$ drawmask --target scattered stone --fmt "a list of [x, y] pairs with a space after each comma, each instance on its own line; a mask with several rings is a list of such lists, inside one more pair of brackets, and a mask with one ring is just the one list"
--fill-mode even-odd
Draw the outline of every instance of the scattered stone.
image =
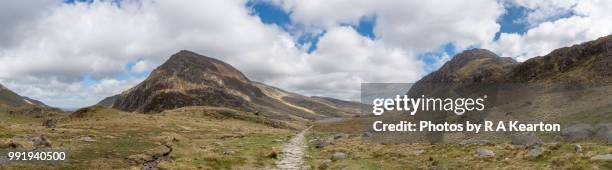
[[575, 144], [575, 151], [578, 153], [582, 152], [582, 148], [580, 144]]
[[573, 142], [591, 137], [595, 132], [595, 130], [592, 125], [586, 124], [576, 124], [563, 129], [562, 128], [561, 135], [565, 141]]
[[544, 149], [540, 147], [536, 147], [528, 151], [528, 156], [531, 157], [538, 157], [542, 155], [543, 153], [544, 155]]
[[343, 139], [341, 138], [346, 138], [346, 134], [342, 133], [337, 133], [339, 134], [335, 134], [333, 137], [334, 140]]
[[57, 120], [53, 119], [45, 119], [42, 124], [42, 126], [46, 127], [47, 128], [55, 128], [57, 123]]
[[225, 155], [234, 155], [235, 153], [236, 152], [231, 150], [227, 150], [222, 153]]
[[328, 160], [330, 159], [322, 161], [320, 165], [319, 164], [319, 169], [325, 169], [330, 168], [331, 164], [332, 164], [332, 160]]
[[338, 160], [345, 159], [347, 157], [346, 153], [341, 152], [337, 152], [333, 154], [331, 158], [332, 161], [336, 161]]
[[495, 153], [492, 151], [488, 149], [482, 148], [478, 148], [476, 151], [477, 156], [482, 158], [483, 157], [491, 157], [495, 156]]
[[49, 139], [45, 136], [43, 135], [39, 135], [41, 136], [34, 137], [31, 139], [32, 143], [32, 146], [36, 149], [40, 148], [44, 148], [51, 147], [51, 143]]
[[315, 147], [316, 148], [322, 149], [323, 148], [330, 145], [332, 143], [328, 140], [326, 140], [318, 139], [314, 141]]
[[592, 161], [612, 161], [612, 154], [605, 154], [601, 155], [598, 155], [591, 158]]
[[87, 136], [86, 136], [79, 138], [80, 141], [91, 142], [95, 142], [98, 141], [93, 138], [94, 137]]
[[516, 133], [518, 134], [513, 134], [511, 137], [511, 143], [514, 145], [520, 145], [526, 147], [530, 147], [528, 146], [543, 144], [543, 141], [536, 136], [535, 134], [531, 133]]
[[417, 151], [413, 151], [412, 154], [414, 154], [416, 156], [420, 155], [426, 151], [424, 150], [415, 150]]
[[464, 140], [459, 143], [462, 145], [486, 145], [490, 144], [490, 141], [486, 140], [474, 140], [468, 139], [470, 140]]

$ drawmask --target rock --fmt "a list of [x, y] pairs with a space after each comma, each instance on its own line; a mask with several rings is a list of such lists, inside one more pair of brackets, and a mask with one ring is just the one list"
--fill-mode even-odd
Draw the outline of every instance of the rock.
[[486, 145], [490, 144], [490, 141], [486, 140], [474, 140], [468, 139], [470, 140], [464, 140], [459, 143], [459, 144], [464, 145]]
[[477, 156], [480, 157], [491, 157], [495, 156], [495, 153], [492, 151], [488, 149], [482, 148], [478, 148], [476, 151]]
[[519, 145], [527, 147], [534, 145], [543, 144], [543, 141], [536, 136], [535, 134], [531, 133], [516, 133], [518, 134], [513, 134], [511, 137], [511, 143], [514, 145]]
[[364, 132], [362, 135], [362, 137], [367, 138], [372, 136], [373, 135], [369, 132]]
[[330, 145], [332, 143], [328, 140], [326, 140], [318, 139], [314, 141], [315, 147], [316, 148], [322, 149], [323, 148]]
[[612, 161], [612, 154], [605, 154], [601, 155], [597, 155], [591, 158], [592, 161]]
[[577, 153], [582, 152], [582, 148], [580, 144], [575, 144], [575, 150]]
[[320, 165], [319, 164], [319, 169], [325, 169], [330, 168], [331, 164], [332, 164], [332, 160], [328, 160], [330, 159], [322, 161]]
[[345, 159], [347, 157], [346, 153], [341, 152], [337, 152], [333, 154], [331, 158], [332, 161], [336, 161], [338, 160]]
[[536, 147], [528, 151], [528, 156], [531, 157], [538, 157], [542, 155], [543, 153], [544, 155], [544, 149], [540, 147]]
[[333, 137], [334, 140], [343, 139], [341, 138], [346, 138], [347, 135], [343, 133], [337, 133], [339, 134], [335, 134]]
[[43, 135], [39, 135], [41, 136], [34, 137], [31, 139], [32, 143], [32, 146], [36, 149], [40, 148], [44, 148], [51, 147], [51, 143], [49, 139], [45, 136]]
[[412, 154], [417, 156], [420, 155], [426, 151], [424, 150], [415, 150], [417, 151], [413, 151]]
[[98, 141], [93, 138], [94, 137], [87, 136], [85, 136], [78, 139], [81, 141], [89, 142], [93, 142]]
[[569, 142], [573, 142], [591, 137], [595, 133], [595, 129], [591, 125], [587, 124], [576, 124], [565, 128], [561, 131], [561, 135], [564, 139], [564, 140]]
[[235, 153], [236, 152], [231, 150], [227, 150], [222, 153], [225, 155], [234, 155]]
[[54, 119], [45, 119], [42, 124], [42, 126], [46, 127], [47, 128], [55, 128], [57, 123], [58, 122]]

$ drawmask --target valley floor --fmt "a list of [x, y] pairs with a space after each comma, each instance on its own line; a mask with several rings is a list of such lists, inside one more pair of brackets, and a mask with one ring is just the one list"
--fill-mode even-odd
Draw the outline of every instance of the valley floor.
[[[477, 169], [612, 169], [612, 161], [592, 159], [597, 155], [612, 153], [612, 144], [580, 143], [581, 151], [577, 153], [575, 144], [559, 144], [549, 143], [541, 146], [542, 152], [537, 156], [530, 156], [531, 150], [506, 143], [475, 145], [445, 144], [389, 144], [367, 143], [362, 140], [363, 133], [359, 132], [359, 123], [355, 123], [353, 119], [344, 119], [316, 122], [310, 130], [299, 133], [297, 131], [275, 128], [254, 122], [214, 116], [221, 112], [233, 112], [233, 110], [218, 108], [187, 110], [180, 109], [151, 115], [126, 113], [104, 108], [94, 108], [84, 114], [77, 116], [57, 116], [58, 121], [56, 127], [49, 128], [42, 125], [43, 118], [33, 118], [28, 116], [0, 113], [0, 152], [11, 150], [29, 150], [39, 147], [36, 143], [26, 140], [44, 136], [50, 145], [47, 149], [68, 151], [68, 160], [64, 162], [50, 163], [12, 162], [8, 164], [0, 162], [0, 169], [142, 169], [146, 166], [151, 169], [327, 169], [440, 169], [463, 167], [473, 167]], [[479, 151], [483, 149], [487, 150], [484, 156]]]
[[30, 150], [36, 148], [35, 143], [23, 139], [35, 138], [41, 135], [48, 139], [51, 147], [46, 149], [67, 151], [67, 161], [54, 163], [10, 162], [10, 164], [0, 165], [0, 169], [142, 169], [146, 165], [153, 166], [163, 169], [267, 169], [275, 167], [280, 147], [295, 134], [291, 130], [273, 128], [257, 123], [226, 118], [212, 118], [208, 112], [228, 111], [220, 109], [186, 113], [179, 110], [150, 115], [126, 113], [104, 108], [96, 108], [81, 117], [58, 117], [57, 127], [49, 128], [42, 126], [43, 119], [20, 115], [10, 115], [6, 113], [0, 113], [0, 151]]

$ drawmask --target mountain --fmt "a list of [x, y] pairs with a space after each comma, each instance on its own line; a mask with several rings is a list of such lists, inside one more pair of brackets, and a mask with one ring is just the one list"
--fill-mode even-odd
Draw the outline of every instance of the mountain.
[[27, 97], [21, 96], [7, 88], [0, 84], [0, 105], [9, 106], [7, 107], [12, 107], [29, 106], [29, 105], [33, 106], [46, 107], [50, 107], [37, 100], [31, 99]]
[[467, 50], [458, 54], [436, 71], [432, 72], [415, 83], [409, 94], [419, 94], [426, 91], [432, 91], [435, 86], [452, 86], [455, 88], [462, 86], [490, 84], [535, 84], [539, 83], [558, 84], [581, 84], [583, 85], [612, 84], [612, 66], [612, 35], [610, 35], [596, 40], [554, 50], [550, 53], [544, 56], [540, 56], [529, 59], [521, 63], [515, 61], [511, 58], [498, 56], [494, 53], [485, 49], [475, 49]]
[[252, 81], [234, 67], [220, 60], [183, 50], [173, 55], [164, 63], [153, 71], [147, 79], [134, 87], [116, 96], [110, 97], [102, 101], [98, 105], [112, 106], [117, 109], [130, 112], [152, 113], [189, 106], [208, 106], [225, 107], [260, 114], [267, 117], [284, 120], [297, 119], [315, 120], [330, 117], [342, 117], [355, 115], [354, 109], [316, 98], [308, 97], [286, 91], [275, 87]]
[[3, 105], [11, 106], [15, 107], [27, 104], [26, 100], [19, 95], [17, 94], [5, 87], [0, 84], [0, 104], [5, 104]]
[[612, 35], [610, 35], [596, 40], [554, 50], [550, 53], [544, 56], [535, 57], [528, 60], [515, 67], [508, 76], [508, 81], [523, 82], [562, 82], [588, 84], [612, 84], [612, 53]]
[[462, 86], [477, 85], [487, 83], [493, 83], [505, 81], [506, 77], [519, 63], [511, 58], [507, 57], [500, 57], [488, 50], [484, 49], [470, 49], [462, 52], [458, 54], [442, 66], [437, 70], [425, 76], [414, 84], [408, 93], [409, 95], [418, 96], [426, 92], [436, 91], [435, 88], [446, 88], [449, 86]]

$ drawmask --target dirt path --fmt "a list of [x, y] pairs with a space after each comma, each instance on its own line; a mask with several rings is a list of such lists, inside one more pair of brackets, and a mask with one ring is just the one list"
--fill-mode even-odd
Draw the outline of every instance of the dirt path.
[[281, 159], [277, 163], [277, 168], [283, 170], [293, 170], [306, 169], [307, 166], [304, 161], [306, 143], [304, 134], [311, 128], [309, 127], [299, 133], [287, 143], [283, 146], [282, 150]]

